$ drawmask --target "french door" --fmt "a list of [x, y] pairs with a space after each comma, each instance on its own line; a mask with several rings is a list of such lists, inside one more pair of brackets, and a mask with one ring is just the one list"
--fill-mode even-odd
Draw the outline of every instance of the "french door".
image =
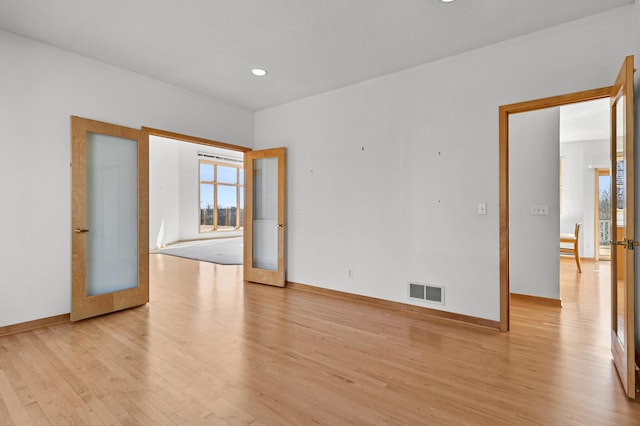
[[634, 248], [640, 244], [635, 241], [634, 219], [635, 186], [634, 181], [634, 89], [633, 85], [634, 71], [634, 57], [629, 55], [625, 60], [611, 92], [611, 121], [612, 193], [611, 213], [612, 219], [611, 284], [611, 349], [615, 366], [625, 391], [629, 398], [635, 399], [635, 339], [634, 334], [635, 318], [634, 305], [635, 301], [634, 284], [635, 271]]
[[286, 228], [285, 213], [286, 151], [284, 147], [271, 149], [245, 152], [244, 164], [246, 177], [245, 182], [245, 201], [246, 205], [244, 231], [244, 280], [281, 287], [285, 287], [285, 258]]
[[73, 116], [71, 122], [72, 222], [71, 227], [72, 253], [71, 320], [75, 321], [144, 304], [149, 301], [148, 254], [148, 140], [140, 130], [128, 128]]

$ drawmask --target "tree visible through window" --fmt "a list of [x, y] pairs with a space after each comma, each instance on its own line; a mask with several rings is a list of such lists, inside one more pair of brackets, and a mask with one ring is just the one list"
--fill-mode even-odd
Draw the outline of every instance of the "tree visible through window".
[[242, 229], [244, 222], [244, 170], [242, 165], [203, 160], [200, 160], [199, 165], [200, 204], [199, 208], [200, 216], [200, 232], [207, 232], [238, 229]]

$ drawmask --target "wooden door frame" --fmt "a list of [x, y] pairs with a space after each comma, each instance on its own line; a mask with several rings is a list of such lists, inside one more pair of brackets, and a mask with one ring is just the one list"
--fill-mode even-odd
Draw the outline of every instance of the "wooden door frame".
[[218, 141], [172, 132], [143, 126], [141, 129], [147, 141], [150, 135], [176, 140], [182, 142], [188, 142], [196, 144], [204, 145], [236, 151], [243, 152], [252, 151], [251, 148], [241, 146]]
[[610, 97], [612, 86], [589, 90], [506, 105], [499, 106], [499, 242], [500, 272], [500, 331], [506, 332], [510, 330], [510, 293], [509, 270], [509, 119], [510, 115], [565, 105]]

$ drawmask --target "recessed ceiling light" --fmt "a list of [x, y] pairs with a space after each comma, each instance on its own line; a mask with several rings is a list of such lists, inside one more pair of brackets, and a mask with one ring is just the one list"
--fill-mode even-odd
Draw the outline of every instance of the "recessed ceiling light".
[[259, 68], [255, 68], [251, 70], [252, 74], [256, 76], [265, 76], [267, 75], [267, 71], [263, 69]]
[[455, 1], [453, 0], [441, 0], [441, 2], [447, 3]]

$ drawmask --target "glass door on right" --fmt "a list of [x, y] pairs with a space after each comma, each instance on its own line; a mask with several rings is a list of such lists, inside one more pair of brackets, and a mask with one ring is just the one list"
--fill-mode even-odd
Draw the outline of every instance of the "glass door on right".
[[263, 150], [245, 152], [245, 212], [244, 235], [244, 280], [252, 282], [266, 284], [281, 287], [285, 286], [285, 263], [286, 224], [285, 220], [286, 198], [285, 187], [286, 177], [286, 148], [274, 148]]

